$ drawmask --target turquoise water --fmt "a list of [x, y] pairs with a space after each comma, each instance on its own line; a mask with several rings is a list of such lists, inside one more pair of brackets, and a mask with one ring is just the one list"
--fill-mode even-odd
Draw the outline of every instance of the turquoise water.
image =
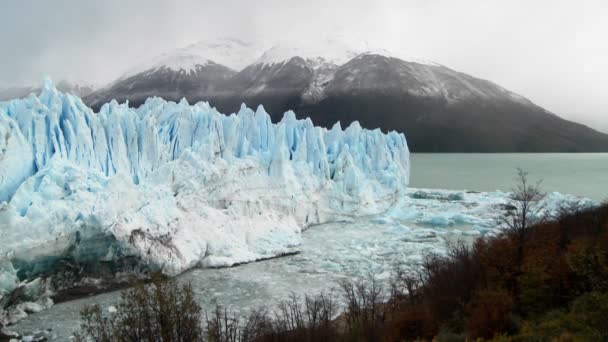
[[411, 178], [410, 187], [486, 191], [501, 190], [506, 191], [511, 190], [515, 184], [516, 168], [519, 167], [528, 172], [532, 181], [542, 180], [541, 186], [544, 192], [554, 191], [582, 196], [598, 201], [608, 200], [608, 153], [563, 154], [411, 154]]

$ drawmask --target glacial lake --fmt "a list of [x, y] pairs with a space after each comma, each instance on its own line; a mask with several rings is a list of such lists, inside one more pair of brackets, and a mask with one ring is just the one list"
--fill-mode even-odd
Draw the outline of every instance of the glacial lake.
[[589, 198], [598, 202], [608, 199], [608, 153], [550, 153], [524, 154], [520, 153], [492, 154], [442, 154], [411, 154], [411, 187], [460, 190], [491, 191], [497, 190], [508, 191], [513, 189], [517, 166], [529, 173], [529, 179], [535, 182], [541, 180], [541, 187], [544, 192], [555, 191]]
[[[405, 194], [398, 210], [374, 217], [357, 218], [350, 222], [324, 224], [311, 227], [303, 232], [299, 254], [222, 269], [196, 269], [181, 275], [178, 280], [192, 284], [197, 298], [204, 310], [210, 310], [216, 301], [228, 307], [231, 312], [245, 314], [251, 309], [264, 305], [272, 307], [279, 300], [287, 298], [292, 292], [299, 295], [325, 292], [335, 288], [340, 280], [358, 278], [373, 274], [381, 280], [388, 280], [396, 264], [415, 270], [429, 253], [444, 254], [449, 243], [460, 240], [470, 241], [477, 237], [496, 233], [494, 221], [500, 213], [499, 206], [505, 201], [506, 193], [513, 187], [517, 166], [528, 171], [532, 181], [543, 179], [542, 186], [545, 192], [569, 193], [599, 201], [608, 198], [608, 154], [412, 154], [411, 185], [412, 189]], [[24, 333], [47, 329], [53, 329], [48, 336], [50, 341], [69, 341], [72, 333], [79, 328], [79, 310], [85, 305], [95, 303], [107, 308], [119, 299], [119, 292], [112, 292], [58, 304], [45, 311], [30, 316], [9, 329]]]

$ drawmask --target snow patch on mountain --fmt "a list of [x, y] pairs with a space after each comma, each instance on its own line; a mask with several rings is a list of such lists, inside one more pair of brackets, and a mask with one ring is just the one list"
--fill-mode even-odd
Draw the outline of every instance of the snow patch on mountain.
[[301, 57], [312, 69], [325, 68], [332, 66], [340, 66], [355, 57], [362, 54], [377, 54], [399, 58], [407, 61], [431, 65], [439, 65], [429, 61], [418, 59], [381, 48], [374, 47], [366, 41], [331, 36], [314, 40], [282, 41], [275, 43], [252, 40], [248, 41], [232, 38], [222, 38], [197, 42], [182, 48], [176, 49], [140, 63], [135, 67], [126, 72], [120, 79], [124, 79], [143, 72], [150, 72], [165, 68], [174, 71], [188, 74], [196, 72], [198, 67], [203, 67], [212, 62], [226, 66], [238, 72], [251, 64], [271, 65], [284, 63], [295, 57]]
[[184, 100], [178, 103], [152, 98], [136, 109], [114, 102], [104, 105], [98, 114], [84, 105], [80, 98], [57, 91], [51, 82], [46, 82], [41, 95], [0, 103], [0, 203], [0, 285], [5, 293], [19, 281], [15, 263], [28, 270], [20, 273], [32, 276], [51, 261], [68, 255], [77, 261], [94, 260], [112, 261], [132, 255], [149, 267], [173, 275], [196, 266], [225, 266], [290, 252], [301, 243], [300, 233], [306, 226], [384, 212], [392, 206], [406, 189], [409, 178], [409, 152], [405, 137], [395, 132], [384, 134], [379, 130], [364, 130], [355, 122], [343, 131], [338, 124], [330, 130], [314, 126], [310, 120], [297, 120], [293, 112], [287, 112], [279, 123], [273, 124], [262, 106], [254, 111], [243, 106], [237, 115], [224, 116], [203, 101], [191, 106]]
[[340, 44], [333, 45], [329, 44], [305, 45], [291, 45], [283, 43], [274, 46], [265, 52], [254, 64], [270, 65], [284, 63], [295, 57], [299, 57], [303, 59], [313, 68], [319, 68], [326, 64], [337, 65], [343, 64], [360, 54], [360, 50], [353, 49], [347, 46]]
[[268, 44], [257, 40], [243, 40], [232, 38], [219, 39], [194, 43], [184, 48], [184, 50], [204, 56], [209, 59], [237, 71], [240, 71], [253, 62], [257, 58], [259, 58], [268, 47]]
[[137, 74], [149, 72], [154, 72], [162, 69], [166, 69], [178, 72], [183, 72], [187, 74], [195, 73], [199, 67], [203, 67], [209, 64], [210, 60], [198, 54], [192, 53], [188, 51], [179, 49], [181, 50], [174, 51], [170, 53], [163, 54], [149, 61], [143, 63], [124, 74], [120, 79], [126, 79]]
[[295, 57], [299, 57], [306, 61], [309, 67], [315, 69], [325, 67], [329, 65], [341, 66], [357, 56], [364, 54], [374, 54], [401, 59], [405, 61], [438, 66], [439, 64], [429, 61], [412, 57], [383, 48], [376, 47], [364, 40], [359, 40], [349, 39], [340, 36], [338, 37], [329, 37], [312, 40], [301, 40], [296, 42], [290, 41], [279, 42], [265, 52], [254, 64], [272, 65], [284, 63]]
[[230, 38], [222, 38], [213, 40], [206, 40], [194, 43], [182, 48], [176, 49], [151, 59], [144, 61], [125, 73], [120, 79], [125, 79], [143, 72], [153, 72], [162, 69], [166, 69], [178, 72], [182, 72], [189, 74], [195, 73], [199, 68], [204, 67], [210, 63], [217, 63], [237, 71], [241, 70], [262, 54], [266, 45], [256, 41], [250, 41], [246, 42], [238, 39]]

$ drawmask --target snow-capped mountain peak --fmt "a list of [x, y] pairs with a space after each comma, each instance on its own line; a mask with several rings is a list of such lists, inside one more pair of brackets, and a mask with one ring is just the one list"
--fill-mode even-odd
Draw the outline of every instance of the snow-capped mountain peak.
[[167, 52], [159, 56], [141, 62], [123, 74], [120, 79], [125, 79], [140, 73], [164, 69], [189, 74], [196, 72], [198, 67], [203, 67], [212, 62], [225, 66], [235, 71], [240, 71], [251, 64], [258, 65], [273, 65], [287, 62], [295, 57], [300, 57], [313, 69], [334, 65], [339, 66], [362, 54], [374, 54], [401, 59], [410, 62], [433, 65], [438, 65], [432, 62], [407, 56], [384, 48], [378, 48], [366, 41], [349, 39], [342, 37], [328, 37], [312, 40], [290, 41], [283, 41], [273, 44], [268, 42], [254, 41], [248, 41], [232, 38], [222, 38], [210, 40], [203, 40], [178, 49]]
[[193, 54], [203, 56], [219, 64], [221, 64], [236, 71], [240, 71], [253, 62], [257, 58], [263, 54], [268, 47], [268, 44], [258, 41], [245, 41], [233, 38], [222, 38], [222, 39], [199, 41], [182, 49]]
[[[184, 97], [191, 103], [207, 101], [222, 111], [230, 113], [236, 111], [243, 102], [253, 106], [262, 104], [278, 121], [280, 113], [293, 108], [297, 113], [311, 116], [314, 122], [329, 128], [337, 121], [348, 123], [356, 119], [361, 121], [364, 126], [408, 133], [419, 151], [605, 151], [608, 137], [563, 122], [523, 97], [510, 92], [496, 84], [430, 61], [408, 56], [405, 47], [376, 48], [382, 41], [367, 42], [356, 38], [332, 35], [334, 37], [284, 42], [271, 44], [228, 39], [200, 42], [175, 51], [150, 66], [161, 67], [154, 72], [144, 72], [127, 79], [122, 79], [85, 97], [83, 101], [96, 110], [113, 99], [139, 106], [150, 96], [160, 96], [169, 100], [178, 101]], [[454, 134], [436, 134], [436, 128], [449, 127]], [[536, 133], [538, 125], [548, 127], [544, 138]], [[496, 125], [504, 121], [510, 124]], [[188, 74], [193, 68], [196, 72]]]
[[194, 43], [182, 48], [167, 52], [159, 56], [146, 60], [124, 73], [121, 79], [125, 79], [143, 72], [165, 69], [188, 74], [195, 72], [198, 67], [203, 67], [211, 63], [215, 63], [220, 64], [236, 71], [241, 70], [249, 64], [256, 58], [264, 52], [264, 45], [258, 42], [246, 42], [241, 40], [230, 38], [220, 38], [222, 39], [205, 40]]
[[288, 61], [295, 57], [299, 57], [303, 59], [313, 68], [329, 64], [339, 66], [344, 64], [357, 56], [368, 54], [378, 55], [397, 58], [409, 62], [438, 66], [440, 65], [434, 62], [409, 56], [401, 53], [384, 48], [377, 47], [364, 40], [357, 40], [347, 39], [343, 37], [328, 37], [324, 39], [319, 39], [312, 41], [280, 42], [264, 52], [264, 53], [254, 64], [270, 65], [283, 63]]
[[182, 71], [188, 74], [196, 71], [197, 66], [204, 66], [208, 64], [210, 60], [203, 57], [203, 56], [190, 52], [185, 49], [180, 49], [170, 53], [166, 53], [149, 60], [138, 65], [138, 66], [127, 71], [120, 79], [125, 79], [144, 72], [153, 71], [165, 68], [171, 70], [178, 72]]
[[167, 68], [176, 71], [183, 71], [189, 74], [190, 73], [195, 71], [197, 66], [204, 66], [208, 64], [210, 60], [196, 54], [190, 53], [187, 51], [182, 50], [169, 55], [164, 55], [159, 61], [156, 65], [157, 68]]
[[255, 63], [269, 65], [284, 63], [295, 57], [299, 57], [312, 64], [312, 65], [325, 63], [329, 64], [340, 65], [345, 63], [349, 60], [366, 51], [364, 44], [358, 46], [333, 39], [326, 39], [313, 42], [299, 42], [295, 44], [292, 42], [281, 42], [266, 51]]

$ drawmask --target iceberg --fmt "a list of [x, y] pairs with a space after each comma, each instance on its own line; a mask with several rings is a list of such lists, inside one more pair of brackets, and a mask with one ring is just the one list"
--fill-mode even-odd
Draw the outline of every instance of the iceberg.
[[301, 231], [310, 225], [347, 220], [360, 216], [378, 214], [389, 210], [404, 194], [408, 185], [410, 169], [408, 146], [404, 134], [363, 129], [356, 121], [343, 131], [338, 122], [331, 130], [314, 126], [310, 119], [298, 120], [293, 112], [286, 112], [280, 122], [274, 124], [261, 105], [254, 111], [243, 105], [236, 114], [223, 115], [204, 101], [190, 105], [185, 99], [177, 103], [151, 97], [137, 109], [112, 101], [95, 113], [76, 96], [59, 92], [48, 79], [40, 95], [0, 103], [0, 296], [14, 288], [19, 281], [42, 274], [60, 258], [69, 257], [80, 263], [115, 262], [131, 257], [139, 265], [173, 276], [196, 266], [211, 267], [226, 266], [287, 253], [301, 244]]

